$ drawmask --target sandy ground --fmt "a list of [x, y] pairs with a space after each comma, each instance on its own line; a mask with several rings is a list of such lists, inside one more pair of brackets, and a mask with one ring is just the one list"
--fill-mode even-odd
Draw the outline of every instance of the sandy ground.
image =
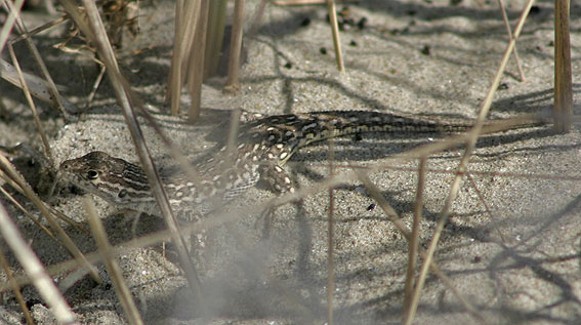
[[[434, 115], [440, 118], [473, 118], [503, 53], [507, 37], [496, 4], [464, 2], [454, 7], [440, 1], [363, 1], [349, 8], [356, 21], [365, 16], [368, 21], [364, 29], [353, 28], [341, 33], [347, 72], [340, 75], [335, 68], [331, 37], [324, 7], [267, 7], [256, 33], [244, 39], [248, 60], [242, 70], [242, 90], [237, 97], [220, 93], [221, 78], [211, 79], [203, 90], [203, 119], [192, 127], [182, 118], [168, 117], [163, 99], [173, 39], [173, 8], [167, 1], [144, 2], [141, 14], [141, 32], [136, 39], [128, 38], [120, 59], [126, 76], [169, 135], [190, 155], [211, 151], [224, 128], [215, 121], [224, 119], [222, 111], [239, 108], [268, 115], [329, 110], [370, 109], [393, 113]], [[581, 272], [580, 163], [581, 137], [576, 125], [569, 134], [555, 135], [546, 127], [516, 130], [482, 139], [469, 167], [476, 175], [465, 181], [435, 255], [438, 264], [464, 299], [483, 317], [475, 318], [444, 283], [431, 274], [427, 280], [416, 318], [416, 324], [464, 324], [477, 321], [492, 324], [579, 324], [581, 317]], [[306, 197], [302, 202], [279, 207], [267, 234], [255, 208], [273, 197], [270, 191], [254, 189], [230, 205], [227, 225], [213, 229], [201, 278], [204, 289], [204, 306], [193, 305], [182, 273], [159, 245], [126, 249], [119, 259], [124, 276], [146, 324], [324, 324], [326, 312], [328, 191], [322, 190]], [[408, 244], [379, 208], [367, 209], [374, 202], [356, 181], [348, 181], [334, 192], [335, 241], [333, 245], [336, 276], [333, 307], [337, 324], [399, 323], [401, 317]], [[527, 21], [518, 48], [527, 81], [519, 82], [514, 61], [510, 63], [494, 102], [491, 118], [501, 118], [545, 110], [551, 106], [553, 63], [552, 2], [540, 2]], [[338, 139], [333, 146], [337, 172], [347, 174], [352, 166], [374, 166], [370, 177], [409, 227], [415, 199], [417, 162], [399, 162], [388, 156], [434, 140], [422, 135], [365, 135], [361, 141]], [[57, 112], [42, 106], [42, 123], [47, 129], [57, 162], [99, 149], [136, 162], [129, 135], [106, 81], [91, 106], [75, 122], [65, 122]], [[61, 31], [51, 31], [35, 39], [57, 83], [66, 87], [63, 94], [82, 107], [98, 71], [93, 62], [77, 54], [67, 54], [50, 47], [63, 39]], [[127, 322], [104, 267], [98, 266], [105, 283], [98, 284], [87, 277], [70, 285], [64, 295], [83, 324], [121, 324]], [[427, 247], [446, 197], [461, 150], [437, 154], [429, 163], [421, 237], [421, 247]], [[0, 80], [3, 107], [0, 111], [0, 145], [10, 146], [20, 142], [40, 144], [23, 96], [11, 86]], [[131, 217], [124, 217], [103, 201], [96, 202], [111, 241], [117, 245], [162, 228], [160, 217], [142, 216], [133, 232]], [[292, 159], [288, 167], [300, 189], [308, 189], [328, 175], [328, 146], [324, 144], [308, 148]], [[31, 222], [10, 209], [44, 264], [53, 265], [70, 258], [61, 245], [38, 230]], [[80, 197], [68, 194], [50, 199], [51, 204], [87, 228]], [[573, 2], [572, 15], [573, 72], [580, 71], [581, 7]], [[39, 325], [55, 322], [33, 287], [25, 287], [24, 294]], [[0, 309], [0, 322], [14, 325], [23, 321], [12, 292], [4, 292]], [[145, 133], [159, 166], [172, 164], [167, 152], [153, 131], [146, 126]], [[86, 232], [64, 225], [68, 233], [84, 252], [95, 251], [94, 242]], [[26, 13], [26, 19], [34, 25], [50, 19], [45, 13]], [[523, 2], [510, 2], [509, 17], [515, 22]], [[53, 276], [64, 287], [69, 271]], [[18, 49], [23, 62], [31, 62], [22, 47]], [[574, 83], [574, 101], [579, 102], [579, 85]], [[251, 15], [257, 1], [248, 1]]]

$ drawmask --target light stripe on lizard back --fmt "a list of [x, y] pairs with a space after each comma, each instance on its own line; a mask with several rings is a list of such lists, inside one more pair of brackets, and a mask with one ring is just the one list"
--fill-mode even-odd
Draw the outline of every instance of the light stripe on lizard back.
[[[162, 179], [173, 208], [177, 210], [189, 209], [205, 215], [213, 209], [212, 202], [229, 201], [257, 183], [262, 174], [272, 174], [279, 184], [273, 184], [282, 191], [292, 189], [290, 182], [281, 167], [301, 148], [315, 142], [335, 137], [366, 132], [382, 132], [402, 134], [417, 133], [447, 133], [464, 131], [472, 125], [465, 120], [440, 122], [369, 111], [330, 111], [315, 113], [280, 115], [257, 119], [243, 124], [240, 128], [237, 145], [231, 152], [224, 147], [216, 154], [193, 166], [202, 176], [201, 182], [197, 183], [188, 180], [183, 173], [177, 173]], [[84, 156], [62, 162], [60, 169], [62, 174], [74, 184], [120, 207], [150, 213], [157, 213], [157, 206], [150, 190], [149, 183], [144, 172], [139, 166], [101, 152], [92, 152]], [[524, 121], [520, 127], [539, 125], [538, 121]]]

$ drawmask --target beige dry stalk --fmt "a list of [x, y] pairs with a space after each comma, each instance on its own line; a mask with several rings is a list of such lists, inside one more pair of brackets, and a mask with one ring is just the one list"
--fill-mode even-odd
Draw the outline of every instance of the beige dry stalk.
[[87, 213], [87, 220], [90, 226], [100, 254], [113, 284], [116, 294], [119, 299], [130, 324], [134, 324], [139, 325], [144, 323], [136, 306], [129, 288], [124, 279], [115, 255], [107, 237], [105, 230], [97, 213], [94, 203], [91, 198], [86, 197], [84, 201], [84, 206]]
[[563, 133], [570, 130], [572, 123], [572, 114], [573, 100], [572, 81], [571, 52], [569, 19], [570, 7], [570, 0], [555, 0], [555, 56], [554, 89], [554, 99], [553, 116], [555, 123], [555, 131]]
[[10, 12], [14, 12], [16, 16], [16, 27], [20, 34], [27, 36], [24, 39], [38, 67], [41, 71], [43, 77], [47, 84], [47, 89], [51, 96], [52, 101], [61, 112], [65, 118], [68, 118], [70, 110], [75, 108], [71, 108], [69, 103], [64, 101], [55, 84], [36, 46], [28, 36], [29, 34], [26, 27], [19, 14], [19, 10], [17, 10], [12, 6], [10, 1], [6, 1], [5, 3]]
[[497, 89], [511, 54], [515, 48], [516, 42], [521, 32], [534, 0], [530, 0], [525, 6], [522, 12], [518, 23], [514, 32], [514, 37], [508, 43], [501, 61], [498, 67], [494, 78], [490, 86], [486, 97], [481, 105], [479, 114], [474, 127], [468, 133], [469, 138], [466, 143], [466, 149], [457, 169], [458, 173], [453, 182], [448, 196], [443, 207], [427, 252], [427, 257], [421, 268], [411, 302], [411, 306], [404, 317], [406, 325], [411, 324], [414, 319], [423, 286], [427, 277], [428, 271], [445, 224], [447, 222], [451, 207], [460, 189], [463, 178], [463, 174], [483, 128], [485, 120], [492, 102], [493, 97]]
[[[186, 274], [192, 291], [195, 297], [200, 297], [200, 283], [195, 269], [183, 239], [180, 235], [176, 219], [172, 212], [164, 189], [162, 185], [156, 168], [151, 158], [133, 107], [137, 106], [141, 107], [128, 84], [120, 73], [115, 56], [94, 1], [86, 0], [84, 2], [87, 15], [87, 23], [78, 26], [84, 33], [91, 36], [91, 40], [96, 44], [98, 52], [105, 65], [119, 105], [124, 116], [142, 166], [149, 179], [153, 194], [157, 201], [162, 214], [172, 235], [172, 240], [176, 246], [182, 267]], [[65, 2], [69, 2], [65, 8], [69, 11], [77, 12], [79, 10], [69, 1], [63, 1], [63, 7]]]
[[230, 93], [237, 93], [240, 88], [239, 75], [242, 44], [244, 13], [244, 0], [235, 0], [234, 19], [232, 30], [228, 69], [228, 76], [224, 90]]
[[181, 0], [177, 0], [175, 14], [175, 28], [174, 49], [172, 57], [168, 82], [168, 95], [170, 103], [170, 110], [172, 115], [179, 115], [181, 91], [186, 79], [187, 74], [186, 65], [187, 60], [192, 53], [192, 48], [196, 30], [198, 23], [200, 11], [200, 0], [195, 0], [187, 1]]
[[0, 233], [5, 241], [16, 257], [44, 301], [50, 308], [57, 321], [62, 324], [78, 324], [74, 314], [66, 301], [54, 284], [52, 279], [45, 270], [43, 265], [24, 239], [17, 227], [12, 221], [4, 207], [0, 203]]
[[26, 197], [36, 206], [47, 221], [59, 240], [77, 261], [77, 264], [87, 268], [95, 281], [100, 282], [100, 280], [96, 268], [88, 262], [83, 254], [80, 250], [60, 225], [43, 201], [41, 200], [26, 181], [8, 160], [4, 156], [0, 155], [0, 170], [17, 186], [14, 188], [19, 188]]
[[7, 281], [11, 287], [17, 301], [22, 311], [27, 324], [32, 325], [34, 324], [34, 322], [29, 309], [21, 291], [21, 287], [18, 282], [14, 277], [14, 275], [10, 266], [3, 251], [0, 249], [0, 264], [8, 281]]

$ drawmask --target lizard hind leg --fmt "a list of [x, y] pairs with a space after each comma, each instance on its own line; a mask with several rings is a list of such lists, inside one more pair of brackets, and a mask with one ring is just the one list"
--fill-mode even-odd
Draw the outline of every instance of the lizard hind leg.
[[274, 164], [263, 165], [259, 168], [259, 172], [260, 176], [259, 181], [261, 184], [266, 185], [267, 189], [277, 194], [282, 194], [295, 191], [292, 180], [288, 174], [281, 166]]
[[[259, 169], [260, 178], [258, 182], [269, 190], [279, 195], [286, 193], [293, 193], [295, 190], [292, 180], [286, 171], [281, 166], [274, 164], [269, 165], [262, 165]], [[273, 214], [277, 207], [275, 206], [270, 206], [261, 212], [260, 218], [256, 221], [262, 220], [264, 221], [263, 230], [263, 238], [268, 240], [272, 225]]]

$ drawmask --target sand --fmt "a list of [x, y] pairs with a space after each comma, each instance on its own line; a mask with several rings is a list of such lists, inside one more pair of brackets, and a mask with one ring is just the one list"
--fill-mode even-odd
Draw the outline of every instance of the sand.
[[[120, 59], [126, 77], [170, 137], [193, 157], [212, 151], [223, 134], [224, 111], [240, 108], [269, 115], [330, 110], [377, 110], [391, 113], [474, 119], [505, 49], [507, 36], [496, 4], [469, 1], [453, 6], [441, 1], [364, 1], [349, 6], [354, 19], [368, 18], [364, 30], [354, 27], [341, 33], [346, 70], [343, 74], [336, 72], [330, 31], [324, 6], [285, 7], [267, 6], [258, 29], [244, 40], [248, 60], [242, 68], [241, 91], [237, 96], [221, 94], [222, 77], [213, 78], [203, 87], [203, 120], [192, 126], [182, 117], [168, 117], [164, 96], [173, 39], [173, 6], [168, 1], [143, 2], [140, 17], [141, 32], [135, 39], [127, 38]], [[489, 324], [576, 324], [581, 318], [581, 219], [579, 215], [581, 137], [576, 124], [568, 134], [554, 134], [550, 127], [528, 128], [490, 136], [480, 141], [468, 169], [476, 173], [464, 182], [436, 252], [436, 262], [463, 298]], [[231, 204], [224, 217], [227, 223], [211, 230], [202, 277], [204, 304], [193, 304], [180, 268], [161, 244], [125, 249], [117, 261], [146, 324], [325, 324], [326, 308], [329, 191], [322, 189], [306, 196], [300, 203], [286, 204], [276, 210], [268, 232], [255, 207], [275, 197], [269, 190], [253, 189]], [[336, 276], [333, 307], [336, 324], [400, 323], [407, 258], [407, 242], [382, 211], [357, 181], [348, 180], [334, 191], [334, 259]], [[394, 160], [389, 156], [438, 140], [441, 136], [365, 134], [362, 140], [337, 139], [333, 146], [337, 174], [349, 175], [353, 166], [374, 167], [369, 177], [406, 226], [411, 227], [417, 181], [417, 161]], [[527, 22], [517, 48], [527, 81], [520, 82], [514, 59], [510, 62], [494, 101], [490, 118], [503, 118], [544, 111], [551, 107], [553, 68], [553, 10], [549, 3], [539, 3]], [[108, 83], [104, 82], [93, 104], [75, 121], [64, 121], [60, 114], [41, 103], [41, 114], [57, 163], [98, 149], [132, 161], [137, 161], [129, 135]], [[77, 54], [67, 54], [50, 47], [62, 39], [60, 32], [52, 31], [35, 38], [57, 84], [65, 86], [63, 94], [81, 108], [99, 70], [93, 62]], [[64, 294], [81, 323], [122, 324], [127, 322], [103, 264], [97, 264], [105, 282], [99, 285], [87, 277], [72, 284]], [[428, 246], [462, 152], [458, 149], [436, 154], [429, 160], [420, 237], [421, 248]], [[430, 273], [423, 291], [415, 324], [462, 324], [479, 321], [439, 278]], [[11, 146], [19, 142], [40, 144], [23, 96], [13, 87], [0, 80], [3, 107], [0, 111], [0, 145]], [[131, 229], [133, 220], [97, 198], [96, 203], [111, 242], [117, 246], [163, 227], [158, 216], [141, 216], [135, 233]], [[298, 188], [306, 191], [328, 176], [329, 146], [322, 144], [307, 148], [293, 158], [288, 167]], [[44, 265], [53, 265], [70, 258], [64, 249], [15, 210], [10, 210]], [[88, 229], [80, 196], [63, 193], [48, 202]], [[33, 287], [27, 286], [23, 292], [39, 325], [55, 322]], [[6, 291], [0, 309], [0, 322], [11, 324], [23, 321], [12, 292]], [[172, 164], [168, 151], [149, 126], [144, 132], [157, 164], [162, 167]], [[572, 12], [573, 71], [579, 71], [580, 9], [574, 2]], [[97, 249], [89, 234], [62, 223], [75, 242], [87, 253]], [[28, 12], [25, 17], [33, 25], [52, 19], [42, 12]], [[511, 1], [508, 14], [514, 24], [523, 3]], [[64, 272], [53, 276], [61, 285], [71, 273]], [[23, 62], [30, 62], [22, 44], [17, 50]], [[254, 15], [257, 1], [249, 1], [249, 15]], [[574, 102], [579, 102], [578, 87], [574, 86]], [[21, 272], [13, 257], [10, 262]]]

